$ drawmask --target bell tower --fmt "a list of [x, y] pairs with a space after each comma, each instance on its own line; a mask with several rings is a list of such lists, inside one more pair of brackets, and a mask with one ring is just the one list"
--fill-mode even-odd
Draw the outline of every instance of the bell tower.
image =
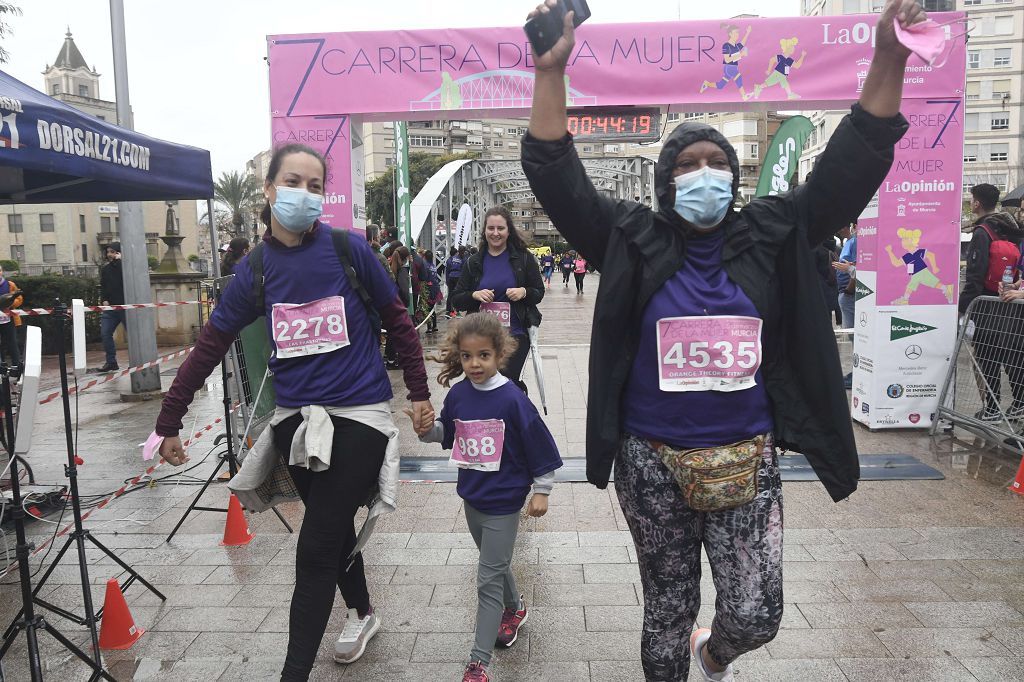
[[52, 66], [47, 66], [43, 73], [47, 95], [60, 98], [64, 95], [99, 100], [99, 73], [88, 66], [74, 40], [69, 27], [64, 42]]

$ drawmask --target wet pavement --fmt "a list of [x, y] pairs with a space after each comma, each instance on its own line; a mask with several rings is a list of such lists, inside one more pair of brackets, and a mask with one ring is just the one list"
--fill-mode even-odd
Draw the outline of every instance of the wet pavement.
[[[1014, 455], [988, 449], [963, 432], [932, 439], [924, 431], [871, 431], [854, 427], [862, 453], [908, 453], [945, 473], [946, 480], [865, 482], [849, 500], [834, 505], [819, 483], [785, 483], [785, 612], [782, 630], [773, 642], [736, 662], [738, 680], [1021, 680], [1024, 674], [1024, 498], [1006, 491], [1018, 465]], [[218, 430], [197, 440], [190, 453], [196, 468], [183, 477], [165, 464], [154, 471], [152, 485], [127, 493], [89, 516], [85, 527], [167, 595], [163, 603], [137, 582], [126, 593], [136, 624], [148, 631], [131, 649], [103, 654], [111, 673], [119, 680], [270, 680], [278, 677], [287, 641], [288, 606], [293, 581], [295, 540], [271, 513], [249, 516], [256, 538], [245, 547], [221, 548], [224, 514], [194, 512], [171, 543], [165, 540], [217, 460], [204, 458]], [[638, 655], [643, 601], [635, 552], [613, 492], [578, 482], [556, 485], [547, 517], [523, 523], [514, 560], [515, 573], [532, 614], [514, 648], [495, 653], [492, 680], [643, 680]], [[403, 483], [399, 510], [381, 520], [366, 555], [371, 594], [383, 626], [360, 662], [337, 666], [330, 655], [345, 614], [339, 599], [314, 672], [314, 679], [460, 680], [474, 628], [476, 555], [453, 483]], [[583, 456], [589, 329], [598, 276], [590, 276], [583, 298], [556, 282], [542, 304], [541, 345], [550, 428], [565, 457]], [[147, 469], [138, 446], [152, 430], [158, 403], [122, 403], [127, 378], [85, 391], [78, 402], [77, 432], [82, 496], [107, 494]], [[39, 408], [30, 460], [39, 483], [62, 484], [66, 451], [60, 401]], [[39, 595], [81, 613], [81, 590], [73, 552], [64, 558]], [[47, 679], [87, 680], [86, 668], [44, 633], [40, 644]], [[195, 432], [224, 414], [219, 384], [211, 383], [197, 398], [184, 426]], [[96, 548], [87, 549], [94, 599], [101, 605], [106, 579], [121, 576], [120, 567]], [[399, 418], [405, 456], [441, 457], [439, 446], [418, 443], [403, 415]], [[23, 635], [2, 662], [9, 680], [28, 680]], [[28, 525], [34, 542], [42, 543], [71, 519], [54, 515]], [[0, 624], [7, 625], [21, 601], [14, 586], [0, 586]], [[699, 624], [710, 624], [715, 593], [705, 564]], [[88, 641], [84, 629], [51, 614], [47, 619], [78, 643]], [[215, 484], [203, 500], [221, 507], [228, 497], [223, 485]], [[281, 507], [291, 524], [301, 525], [302, 506]], [[396, 371], [396, 418], [406, 402]], [[531, 363], [525, 372], [532, 396], [538, 396]], [[439, 409], [444, 390], [435, 384], [434, 405]], [[167, 381], [177, 361], [161, 367]], [[13, 535], [5, 537], [13, 556]]]

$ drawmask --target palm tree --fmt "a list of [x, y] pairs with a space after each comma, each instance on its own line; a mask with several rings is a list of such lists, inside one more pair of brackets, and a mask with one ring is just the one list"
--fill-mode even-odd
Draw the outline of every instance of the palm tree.
[[[0, 0], [0, 39], [8, 37], [12, 32], [12, 26], [7, 22], [8, 17], [19, 16], [22, 14], [22, 10], [17, 6], [10, 2]], [[4, 63], [8, 62], [10, 56], [6, 49], [0, 46], [0, 63]]]
[[248, 226], [253, 215], [262, 198], [261, 186], [255, 177], [249, 174], [234, 171], [222, 173], [220, 177], [214, 184], [214, 199], [224, 205], [231, 215], [230, 225], [226, 227], [233, 236], [248, 235]]

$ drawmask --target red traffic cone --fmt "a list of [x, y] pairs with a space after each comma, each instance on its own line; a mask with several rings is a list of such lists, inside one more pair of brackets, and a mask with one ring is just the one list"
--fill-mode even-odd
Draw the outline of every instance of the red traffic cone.
[[231, 492], [230, 496], [228, 510], [223, 539], [220, 544], [223, 546], [236, 546], [248, 544], [255, 535], [249, 531], [246, 518], [241, 505], [235, 494]]
[[100, 648], [106, 650], [124, 650], [129, 648], [144, 634], [145, 630], [136, 626], [117, 580], [113, 578], [108, 580], [106, 589], [99, 641]]
[[1009, 490], [1018, 494], [1024, 495], [1024, 458], [1022, 458], [1021, 464], [1018, 470], [1015, 478], [1009, 488]]

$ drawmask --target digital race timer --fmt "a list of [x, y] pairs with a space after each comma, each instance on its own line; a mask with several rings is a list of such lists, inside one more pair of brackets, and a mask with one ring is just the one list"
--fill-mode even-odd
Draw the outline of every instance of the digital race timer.
[[657, 108], [636, 108], [624, 107], [607, 109], [599, 108], [573, 109], [568, 111], [568, 130], [574, 137], [577, 142], [598, 141], [620, 141], [643, 142], [659, 140], [661, 133], [661, 111]]

